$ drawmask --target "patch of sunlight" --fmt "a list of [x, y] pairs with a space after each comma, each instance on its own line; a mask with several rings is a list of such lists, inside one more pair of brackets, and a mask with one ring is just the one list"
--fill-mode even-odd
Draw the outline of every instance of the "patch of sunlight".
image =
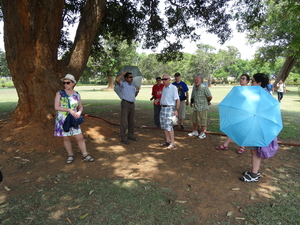
[[113, 153], [117, 153], [126, 152], [127, 150], [125, 146], [123, 146], [116, 144], [118, 145], [112, 145], [109, 147], [101, 147], [101, 146], [96, 149], [101, 150], [101, 152]]
[[5, 203], [7, 199], [7, 195], [4, 194], [0, 196], [0, 215], [5, 213], [6, 212], [5, 208], [9, 206], [8, 204], [3, 204]]
[[261, 184], [260, 183], [260, 188], [258, 189], [259, 195], [264, 196], [262, 197], [270, 198], [274, 199], [274, 196], [272, 194], [276, 192], [280, 192], [281, 190], [280, 188], [272, 186], [272, 185], [265, 183]]
[[115, 184], [117, 186], [124, 188], [137, 188], [138, 186], [137, 182], [133, 180], [128, 180], [130, 181], [124, 181], [120, 182], [122, 181], [116, 181], [112, 183]]
[[157, 172], [157, 168], [159, 164], [163, 164], [163, 160], [148, 156], [149, 157], [144, 157], [140, 160], [135, 159], [137, 158], [132, 158], [132, 156], [121, 156], [115, 159], [118, 160], [114, 163], [112, 165], [115, 169], [115, 174], [117, 174], [124, 177], [132, 178], [140, 176], [142, 176], [146, 173], [150, 173], [153, 174]]
[[6, 203], [7, 197], [7, 195], [3, 194], [0, 196], [0, 205], [2, 205], [5, 201]]
[[98, 126], [95, 127], [92, 127], [88, 128], [88, 129], [85, 133], [90, 136], [90, 137], [94, 139], [94, 138], [98, 138], [99, 140], [99, 138], [104, 139], [105, 137], [105, 136], [101, 134], [101, 129], [104, 129]]
[[50, 163], [54, 163], [58, 160], [61, 160], [61, 155], [56, 155], [58, 156], [52, 156], [52, 157], [49, 161]]
[[62, 210], [58, 210], [56, 211], [51, 213], [49, 217], [49, 218], [57, 220], [61, 218], [61, 217], [65, 212]]

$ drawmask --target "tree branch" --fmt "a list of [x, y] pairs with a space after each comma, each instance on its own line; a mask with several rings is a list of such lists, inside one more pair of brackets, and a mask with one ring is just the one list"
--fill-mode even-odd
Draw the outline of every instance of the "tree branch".
[[76, 34], [73, 47], [70, 51], [70, 55], [62, 61], [63, 65], [63, 69], [65, 73], [72, 73], [78, 79], [84, 69], [91, 51], [92, 45], [96, 34], [100, 24], [103, 18], [105, 13], [105, 9], [107, 1], [105, 0], [87, 0], [85, 7], [83, 9], [82, 16], [79, 23]]

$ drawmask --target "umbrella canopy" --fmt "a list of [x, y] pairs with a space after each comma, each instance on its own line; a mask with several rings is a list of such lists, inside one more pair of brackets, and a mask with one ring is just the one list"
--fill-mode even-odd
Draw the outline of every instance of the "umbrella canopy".
[[[133, 76], [133, 80], [132, 83], [136, 88], [136, 86], [140, 88], [141, 87], [142, 79], [143, 78], [141, 73], [138, 67], [136, 66], [125, 66], [118, 72], [117, 76], [118, 76], [123, 73], [123, 72], [128, 71], [132, 72]], [[116, 92], [120, 99], [122, 99], [122, 96], [120, 88], [118, 85], [115, 85], [114, 90]], [[124, 77], [122, 77], [121, 81], [125, 81]]]
[[235, 86], [219, 104], [220, 130], [241, 146], [256, 146], [263, 147], [268, 145], [279, 133], [282, 129], [282, 121], [279, 102], [266, 91], [266, 90], [259, 86]]

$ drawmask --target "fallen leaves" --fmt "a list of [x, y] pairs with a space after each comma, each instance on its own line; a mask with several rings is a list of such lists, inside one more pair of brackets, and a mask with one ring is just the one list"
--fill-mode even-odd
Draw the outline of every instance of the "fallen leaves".
[[236, 191], [240, 190], [240, 188], [231, 188], [231, 190]]
[[229, 217], [233, 215], [233, 211], [231, 211], [226, 214], [228, 218]]
[[89, 213], [87, 213], [83, 215], [80, 217], [81, 220], [86, 218], [87, 217]]
[[70, 207], [68, 208], [69, 212], [71, 210], [77, 209], [81, 207], [81, 205], [79, 205], [74, 207]]
[[187, 203], [187, 201], [175, 200], [175, 202], [180, 203], [180, 204]]
[[4, 186], [4, 189], [7, 191], [11, 191], [11, 189], [6, 186]]

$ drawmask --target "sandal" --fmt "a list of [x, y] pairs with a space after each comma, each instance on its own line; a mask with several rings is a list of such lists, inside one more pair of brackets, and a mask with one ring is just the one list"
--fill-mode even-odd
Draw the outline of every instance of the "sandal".
[[245, 152], [245, 149], [242, 145], [237, 152], [239, 154], [241, 154]]
[[72, 156], [68, 156], [66, 163], [69, 164], [73, 163], [74, 159], [74, 158], [73, 154]]
[[[242, 174], [245, 175], [249, 176], [251, 173], [250, 171], [246, 171]], [[260, 179], [261, 174], [259, 171], [257, 174], [258, 179], [259, 177]]]
[[93, 159], [90, 155], [85, 155], [87, 156], [83, 156], [83, 160], [89, 162], [93, 162], [94, 161], [94, 157]]
[[243, 176], [244, 177], [239, 178], [241, 181], [246, 182], [258, 182], [259, 176], [258, 175], [256, 176], [252, 176], [249, 172], [248, 174]]
[[222, 150], [227, 150], [229, 148], [223, 145], [219, 146], [214, 148], [217, 148], [215, 149]]
[[167, 148], [169, 150], [174, 149], [176, 146], [176, 144], [172, 145], [171, 143]]
[[162, 143], [157, 144], [161, 147], [166, 147], [170, 145], [170, 143], [169, 142], [166, 142]]

